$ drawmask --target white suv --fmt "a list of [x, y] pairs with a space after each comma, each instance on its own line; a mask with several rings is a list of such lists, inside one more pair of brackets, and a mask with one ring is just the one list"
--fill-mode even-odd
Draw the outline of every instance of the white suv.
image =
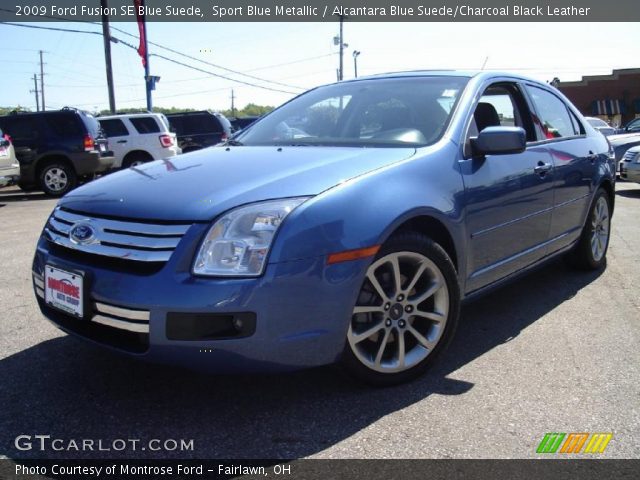
[[167, 158], [183, 153], [177, 143], [176, 134], [170, 131], [169, 122], [163, 114], [153, 113], [140, 113], [98, 117], [98, 119], [109, 140], [109, 147], [113, 151], [115, 159], [113, 168], [126, 168], [154, 160]]

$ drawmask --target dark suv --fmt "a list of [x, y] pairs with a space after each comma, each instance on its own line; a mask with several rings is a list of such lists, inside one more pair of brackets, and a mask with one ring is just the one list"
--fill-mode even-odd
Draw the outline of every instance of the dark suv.
[[230, 122], [225, 116], [219, 113], [207, 111], [197, 111], [166, 115], [172, 128], [177, 133], [178, 144], [184, 153], [215, 145], [227, 139], [231, 135], [232, 129]]
[[79, 179], [89, 178], [110, 168], [114, 160], [113, 156], [108, 147], [108, 141], [96, 119], [86, 112], [66, 107], [61, 110], [32, 113], [15, 113], [0, 117], [0, 128], [11, 136], [19, 163], [21, 176], [19, 186], [26, 190], [40, 187], [46, 194], [60, 197], [75, 187]]

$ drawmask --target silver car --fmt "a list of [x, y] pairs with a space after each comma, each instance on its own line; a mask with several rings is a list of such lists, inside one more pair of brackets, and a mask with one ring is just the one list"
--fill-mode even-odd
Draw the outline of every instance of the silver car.
[[623, 157], [620, 167], [620, 177], [625, 180], [640, 183], [640, 146], [635, 146], [628, 150]]
[[585, 117], [588, 123], [594, 128], [606, 136], [612, 135], [616, 133], [616, 129], [603, 120], [599, 118], [595, 117]]
[[9, 137], [0, 129], [0, 188], [15, 184], [18, 182], [20, 175], [20, 169], [18, 161], [17, 161], [14, 148]]

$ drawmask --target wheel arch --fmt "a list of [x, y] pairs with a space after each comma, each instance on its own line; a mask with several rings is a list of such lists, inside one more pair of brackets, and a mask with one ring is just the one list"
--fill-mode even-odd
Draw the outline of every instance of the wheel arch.
[[40, 175], [42, 171], [45, 166], [54, 162], [61, 162], [69, 166], [76, 173], [75, 167], [70, 159], [66, 156], [62, 154], [52, 153], [43, 156], [39, 158], [36, 162], [35, 167], [35, 176], [36, 180]]
[[148, 151], [140, 149], [134, 149], [129, 151], [124, 155], [123, 160], [123, 165], [127, 160], [127, 159], [132, 157], [139, 156], [144, 156], [152, 160], [154, 159], [153, 157]]
[[455, 242], [451, 233], [443, 222], [434, 216], [427, 214], [420, 214], [401, 221], [390, 233], [385, 240], [394, 234], [404, 232], [411, 231], [423, 234], [427, 236], [440, 245], [444, 249], [451, 259], [457, 272], [460, 272], [460, 266], [458, 262], [458, 255]]
[[603, 188], [607, 193], [609, 200], [609, 201], [611, 208], [611, 213], [613, 213], [615, 204], [615, 188], [612, 182], [608, 179], [605, 179], [600, 183], [599, 188]]

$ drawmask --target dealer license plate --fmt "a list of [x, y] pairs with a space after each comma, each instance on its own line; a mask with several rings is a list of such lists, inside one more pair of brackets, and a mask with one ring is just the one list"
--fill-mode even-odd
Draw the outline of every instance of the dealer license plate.
[[83, 317], [83, 276], [80, 274], [63, 270], [47, 265], [45, 269], [45, 302], [52, 307], [79, 318]]

